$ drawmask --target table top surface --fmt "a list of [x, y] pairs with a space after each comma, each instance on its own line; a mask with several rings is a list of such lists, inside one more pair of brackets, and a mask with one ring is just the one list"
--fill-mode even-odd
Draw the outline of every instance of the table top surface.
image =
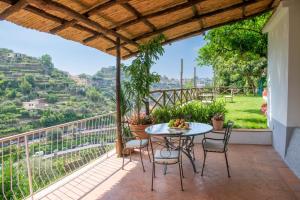
[[181, 136], [195, 136], [200, 135], [211, 132], [213, 128], [211, 125], [202, 123], [190, 122], [189, 123], [189, 129], [175, 129], [168, 127], [168, 123], [157, 124], [153, 125], [150, 126], [145, 129], [145, 132], [150, 135], [170, 135], [181, 134]]

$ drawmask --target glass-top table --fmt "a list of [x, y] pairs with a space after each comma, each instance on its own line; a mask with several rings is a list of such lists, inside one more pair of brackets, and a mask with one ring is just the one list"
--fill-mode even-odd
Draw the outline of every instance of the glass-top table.
[[179, 134], [180, 134], [183, 139], [184, 137], [184, 144], [182, 150], [183, 153], [188, 157], [192, 164], [195, 173], [197, 173], [196, 167], [194, 162], [195, 158], [193, 149], [194, 145], [194, 137], [198, 135], [202, 135], [211, 132], [213, 128], [211, 125], [202, 123], [190, 122], [189, 123], [189, 129], [173, 129], [169, 127], [168, 128], [168, 123], [165, 123], [152, 125], [146, 128], [145, 131], [147, 134], [155, 136], [159, 136], [164, 137], [165, 141], [168, 142], [168, 136]]

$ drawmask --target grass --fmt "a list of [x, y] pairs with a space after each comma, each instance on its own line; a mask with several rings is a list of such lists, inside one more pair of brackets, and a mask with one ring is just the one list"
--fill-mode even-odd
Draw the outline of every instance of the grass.
[[261, 113], [260, 108], [263, 101], [262, 97], [252, 96], [234, 96], [233, 101], [234, 102], [226, 102], [226, 110], [227, 108], [228, 112], [226, 115], [226, 121], [231, 120], [235, 122], [234, 128], [256, 129], [262, 129], [267, 128], [267, 120], [266, 116]]

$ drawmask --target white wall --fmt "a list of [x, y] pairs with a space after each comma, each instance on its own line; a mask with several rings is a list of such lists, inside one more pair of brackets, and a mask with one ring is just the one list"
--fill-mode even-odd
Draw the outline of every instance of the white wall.
[[289, 34], [289, 65], [288, 86], [288, 108], [287, 125], [294, 127], [300, 127], [300, 0], [294, 0], [290, 1], [289, 12], [290, 23]]
[[288, 79], [288, 52], [289, 47], [288, 43], [289, 39], [289, 11], [285, 8], [281, 8], [280, 12], [276, 12], [269, 22], [267, 27], [265, 27], [265, 31], [268, 31], [268, 112], [268, 116], [269, 126], [272, 130], [273, 126], [272, 120], [276, 120], [280, 122], [284, 125], [287, 125], [287, 113]]
[[270, 127], [273, 132], [272, 138], [273, 140], [273, 145], [275, 149], [285, 161], [292, 170], [300, 177], [300, 109], [300, 0], [283, 0], [263, 30], [268, 33], [268, 77], [269, 97], [268, 118]]

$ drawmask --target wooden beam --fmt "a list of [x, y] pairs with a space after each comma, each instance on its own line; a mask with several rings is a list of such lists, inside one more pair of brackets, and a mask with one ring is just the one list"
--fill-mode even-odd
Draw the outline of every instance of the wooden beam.
[[42, 10], [30, 5], [27, 6], [23, 9], [39, 16], [52, 21], [57, 23], [62, 24], [67, 21], [63, 19], [55, 16], [51, 14], [47, 13]]
[[[199, 16], [198, 11], [195, 5], [192, 6], [192, 11], [194, 16], [198, 16], [198, 14]], [[201, 28], [204, 26], [203, 23], [203, 19], [201, 19], [200, 21], [199, 19], [199, 24]]]
[[191, 0], [191, 1], [167, 8], [153, 13], [147, 14], [133, 20], [128, 21], [124, 23], [119, 24], [118, 26], [114, 27], [114, 29], [119, 30], [134, 24], [141, 22], [141, 21], [146, 19], [155, 17], [163, 15], [170, 13], [175, 12], [179, 10], [184, 9], [190, 7], [195, 4], [205, 1], [206, 0]]
[[257, 0], [251, 0], [245, 3], [238, 3], [234, 5], [216, 10], [208, 13], [203, 14], [199, 14], [196, 16], [190, 17], [192, 18], [185, 19], [170, 25], [164, 27], [156, 30], [156, 31], [149, 32], [142, 35], [136, 37], [131, 40], [136, 41], [153, 36], [161, 33], [166, 31], [188, 23], [195, 22], [201, 20], [202, 20], [205, 18], [213, 16], [239, 8], [242, 6], [245, 6], [253, 4]]
[[122, 116], [121, 109], [121, 69], [121, 62], [120, 43], [120, 38], [117, 38], [116, 41], [116, 47], [117, 45], [116, 52], [116, 112], [117, 112], [116, 116], [117, 134], [117, 148], [116, 146], [117, 152], [117, 154], [120, 158], [122, 155], [123, 150], [122, 135], [122, 129], [121, 120]]
[[123, 8], [124, 8], [128, 11], [134, 15], [138, 18], [142, 18], [142, 22], [149, 27], [152, 31], [156, 30], [156, 28], [147, 18], [143, 18], [143, 17], [140, 12], [135, 9], [134, 7], [127, 3], [123, 3], [125, 4], [121, 4]]
[[[261, 12], [256, 13], [243, 17], [230, 21], [225, 22], [211, 26], [205, 27], [201, 29], [188, 33], [185, 34], [180, 36], [166, 41], [162, 43], [163, 45], [168, 44], [181, 40], [198, 35], [199, 35], [211, 29], [217, 28], [225, 25], [229, 25], [237, 22], [243, 20], [255, 17], [260, 15], [264, 13], [272, 11], [273, 10], [272, 6], [270, 9], [270, 7], [265, 10]], [[134, 56], [138, 54], [138, 51], [135, 52], [129, 55], [123, 56], [123, 59], [127, 59]]]
[[52, 10], [57, 11], [63, 13], [80, 22], [94, 28], [99, 32], [105, 34], [109, 34], [115, 37], [119, 37], [122, 40], [128, 43], [133, 45], [138, 46], [138, 43], [133, 41], [122, 35], [114, 31], [115, 30], [108, 29], [96, 22], [91, 20], [87, 17], [81, 14], [62, 4], [49, 0], [28, 0], [29, 3], [34, 5], [42, 9], [48, 10]]
[[[92, 7], [85, 10], [86, 11], [81, 12], [82, 15], [84, 15], [88, 17], [88, 13], [92, 10], [97, 7], [98, 11], [98, 12], [116, 4], [119, 4], [128, 2], [128, 0], [111, 0], [105, 3], [102, 3], [102, 2], [93, 6]], [[77, 20], [72, 20], [66, 22], [51, 30], [50, 29], [50, 33], [55, 34], [60, 31], [69, 27], [70, 27], [74, 26], [77, 22]], [[82, 42], [86, 43], [98, 38], [102, 35], [97, 33], [92, 36], [88, 38], [87, 38]], [[84, 6], [86, 5], [82, 4], [80, 5]], [[125, 50], [126, 50], [128, 51], [129, 50], [125, 48]], [[110, 21], [109, 19], [108, 21]]]
[[[68, 21], [64, 19], [57, 17], [42, 10], [38, 8], [34, 7], [30, 5], [29, 5], [24, 8], [24, 9], [30, 12], [47, 19], [57, 23], [62, 24], [60, 25], [67, 23]], [[75, 28], [79, 30], [87, 32], [94, 35], [99, 35], [100, 33], [94, 30], [87, 27], [83, 26], [79, 24], [75, 24], [74, 27]], [[116, 44], [116, 42], [110, 38], [102, 34], [104, 39], [105, 39], [110, 42], [114, 44]], [[123, 46], [122, 48], [128, 52], [131, 53], [133, 52], [127, 48]], [[85, 43], [87, 43], [86, 41]]]
[[128, 0], [111, 0], [105, 3], [101, 3], [92, 7], [91, 8], [86, 10], [83, 14], [84, 15], [88, 17], [99, 13], [100, 12], [108, 8], [117, 4], [126, 3], [130, 1]]
[[[181, 40], [185, 39], [199, 35], [201, 35], [203, 33], [202, 29], [198, 29], [200, 30], [196, 30], [192, 32], [186, 33], [182, 35], [168, 40], [164, 42], [162, 42], [162, 45], [170, 44], [171, 43]], [[123, 59], [127, 59], [134, 56], [138, 54], [138, 51], [137, 51], [129, 55], [127, 55], [122, 57]]]
[[73, 20], [75, 19], [68, 21], [67, 21], [64, 23], [54, 28], [49, 31], [50, 33], [55, 34], [60, 31], [62, 31], [62, 30], [67, 28], [70, 27], [74, 26], [77, 22], [77, 20]]
[[183, 20], [170, 25], [162, 28], [155, 31], [149, 32], [147, 33], [134, 38], [132, 39], [135, 41], [143, 39], [161, 33], [170, 29], [172, 29], [185, 24], [195, 22], [201, 20], [202, 20], [205, 18], [211, 17], [222, 13], [234, 10], [241, 7], [242, 6], [247, 6], [255, 3], [252, 2], [257, 2], [253, 0], [245, 3], [238, 3], [234, 5], [216, 10], [208, 13], [202, 14], [197, 15], [192, 17], [188, 19]]
[[101, 38], [99, 37], [103, 36], [103, 34], [96, 34], [94, 35], [89, 37], [83, 40], [84, 43], [87, 43], [96, 39]]
[[13, 5], [12, 5], [3, 11], [0, 15], [0, 20], [4, 20], [11, 15], [16, 12], [17, 12], [26, 6], [29, 3], [25, 0], [19, 0], [18, 2]]

